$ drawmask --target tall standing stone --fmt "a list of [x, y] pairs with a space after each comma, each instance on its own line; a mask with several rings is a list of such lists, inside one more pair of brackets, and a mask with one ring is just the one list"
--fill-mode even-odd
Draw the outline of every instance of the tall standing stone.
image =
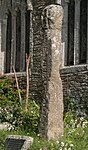
[[62, 57], [61, 32], [62, 27], [63, 11], [62, 7], [59, 5], [48, 5], [43, 11], [42, 21], [43, 27], [44, 36], [43, 47], [43, 53], [42, 70], [42, 74], [44, 90], [44, 97], [42, 103], [41, 109], [40, 128], [40, 134], [43, 136], [48, 138], [49, 139], [54, 139], [62, 135], [63, 133], [63, 97], [62, 84], [60, 76], [60, 68], [62, 64]]

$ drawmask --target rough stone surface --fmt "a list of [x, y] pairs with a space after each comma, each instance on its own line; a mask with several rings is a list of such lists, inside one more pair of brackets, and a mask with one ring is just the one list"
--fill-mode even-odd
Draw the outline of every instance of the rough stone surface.
[[10, 124], [8, 123], [0, 123], [0, 130], [8, 130], [8, 129], [10, 126]]
[[[43, 135], [41, 136], [45, 136], [49, 139], [56, 138], [61, 135], [63, 134], [63, 99], [62, 84], [59, 71], [62, 64], [62, 57], [61, 38], [61, 31], [63, 14], [63, 10], [61, 6], [53, 5], [48, 5], [43, 11], [42, 24], [44, 32], [44, 37], [43, 48], [43, 52], [42, 71], [42, 81], [44, 85], [44, 95], [43, 102], [41, 108], [41, 112], [40, 129], [40, 133]], [[47, 132], [43, 133], [43, 130]], [[44, 59], [45, 57], [45, 61]]]
[[[61, 70], [61, 77], [63, 85], [63, 92], [64, 98], [64, 102], [66, 102], [67, 98], [68, 97], [73, 98], [80, 107], [80, 101], [82, 104], [82, 100], [85, 105], [85, 110], [82, 111], [87, 115], [88, 115], [88, 65], [79, 65], [77, 66], [70, 67], [66, 67], [62, 69]], [[80, 108], [81, 107], [77, 108], [80, 109]]]
[[[9, 140], [13, 139], [11, 140], [25, 140], [24, 141], [24, 143], [20, 150], [25, 150], [29, 149], [33, 142], [33, 138], [31, 137], [26, 136], [14, 135], [8, 135], [5, 142], [5, 149], [7, 150], [11, 149], [12, 150], [12, 145], [10, 145]], [[13, 146], [14, 149], [14, 145], [13, 144]], [[19, 142], [18, 145], [19, 147]], [[15, 145], [15, 141], [14, 142]], [[17, 148], [17, 145], [16, 146]], [[15, 147], [15, 149], [16, 149], [16, 148]]]

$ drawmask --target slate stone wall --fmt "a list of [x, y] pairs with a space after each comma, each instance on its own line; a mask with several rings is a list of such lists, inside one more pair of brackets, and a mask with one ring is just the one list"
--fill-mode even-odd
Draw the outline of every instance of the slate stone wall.
[[79, 65], [81, 66], [66, 67], [62, 69], [61, 70], [61, 76], [63, 87], [64, 103], [67, 99], [67, 97], [73, 98], [76, 102], [79, 107], [77, 108], [80, 109], [79, 106], [80, 108], [80, 103], [82, 103], [84, 105], [85, 109], [86, 110], [82, 110], [87, 114], [88, 114], [88, 65]]
[[[37, 1], [35, 0], [33, 2], [33, 24], [32, 22], [33, 26], [33, 62], [32, 77], [31, 81], [32, 83], [31, 89], [30, 89], [32, 94], [34, 98], [34, 99], [38, 99], [38, 101], [41, 101], [43, 93], [42, 77], [42, 62], [43, 62], [45, 58], [43, 56], [43, 37], [44, 39], [43, 34], [45, 33], [43, 33], [44, 31], [42, 27], [42, 15], [43, 9], [47, 6], [52, 3], [54, 3], [54, 0], [50, 1], [51, 0], [46, 1], [48, 0], [40, 0], [42, 1], [38, 0]], [[49, 50], [49, 46], [48, 45], [47, 51]], [[46, 73], [46, 70], [43, 71]]]
[[[22, 73], [16, 73], [17, 79], [18, 79], [19, 87], [20, 89], [25, 90], [26, 90], [26, 75], [23, 71]], [[5, 77], [9, 79], [13, 82], [17, 82], [16, 81], [14, 73], [12, 73], [4, 75], [4, 77]]]

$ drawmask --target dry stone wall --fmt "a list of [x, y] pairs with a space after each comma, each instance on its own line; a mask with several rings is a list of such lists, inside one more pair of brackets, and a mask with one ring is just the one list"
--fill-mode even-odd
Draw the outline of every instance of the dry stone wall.
[[[61, 69], [61, 76], [63, 87], [64, 103], [66, 103], [66, 102], [68, 98], [68, 97], [73, 98], [75, 103], [76, 103], [77, 108], [78, 107], [75, 111], [80, 111], [80, 108], [81, 110], [81, 113], [85, 113], [84, 114], [88, 115], [88, 65], [82, 65], [78, 66], [68, 67]], [[82, 108], [81, 108], [81, 104], [82, 104]]]
[[[37, 0], [33, 0], [33, 24], [32, 22], [33, 26], [33, 64], [32, 75], [32, 79], [31, 79], [32, 81], [31, 92], [34, 98], [35, 99], [39, 101], [40, 103], [42, 98], [43, 93], [42, 78], [42, 62], [44, 58], [43, 55], [43, 41], [44, 43], [43, 38], [44, 38], [43, 35], [42, 20], [42, 13], [43, 9], [51, 3], [51, 1], [50, 0], [46, 1], [48, 0], [41, 0], [41, 1], [39, 0], [35, 1]], [[54, 0], [52, 0], [52, 3], [54, 3]]]

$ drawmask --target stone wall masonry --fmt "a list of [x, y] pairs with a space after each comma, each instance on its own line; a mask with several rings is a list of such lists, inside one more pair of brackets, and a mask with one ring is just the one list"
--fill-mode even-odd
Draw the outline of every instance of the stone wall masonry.
[[[24, 72], [20, 72], [22, 73], [16, 73], [17, 78], [19, 83], [19, 88], [23, 90], [26, 90], [26, 73]], [[10, 73], [6, 74], [3, 76], [9, 79], [13, 82], [17, 82], [16, 81], [14, 73], [12, 73], [8, 74]]]
[[33, 61], [32, 76], [32, 80], [31, 78], [32, 84], [31, 91], [34, 99], [38, 100], [40, 103], [43, 98], [42, 97], [43, 90], [42, 81], [42, 67], [43, 53], [43, 49], [42, 45], [44, 41], [43, 40], [43, 36], [42, 21], [42, 12], [45, 7], [52, 3], [54, 3], [54, 0], [50, 1], [51, 0], [36, 0], [38, 1], [33, 0], [33, 24], [32, 22], [33, 26]]
[[[27, 10], [26, 9], [26, 2], [24, 0], [20, 1], [16, 0], [10, 1], [12, 0], [2, 0], [0, 3], [0, 31], [1, 29], [0, 36], [0, 57], [1, 55], [0, 60], [0, 74], [4, 74], [6, 71], [6, 50], [7, 46], [6, 42], [7, 44], [6, 39], [8, 29], [9, 30], [7, 26], [8, 26], [7, 23], [9, 12], [11, 12], [12, 20], [12, 32], [11, 47], [11, 65], [10, 72], [12, 72], [12, 63], [14, 62], [15, 62], [15, 57], [14, 53], [15, 55], [16, 47], [16, 35], [15, 33], [16, 29], [15, 31], [16, 23], [16, 14], [17, 8], [18, 8], [23, 11]], [[24, 43], [22, 43], [21, 51], [22, 53], [21, 57], [23, 61], [24, 60], [25, 60], [25, 55], [23, 54], [23, 50], [25, 51]], [[23, 32], [24, 24], [23, 26], [22, 24], [22, 34]], [[21, 64], [21, 67], [26, 67], [22, 65], [24, 64]], [[22, 69], [19, 70], [24, 71], [24, 69], [22, 68]], [[22, 42], [25, 41], [24, 39]], [[14, 67], [15, 65], [16, 64], [14, 63]], [[23, 24], [25, 23], [23, 22], [22, 22]], [[22, 38], [24, 38], [23, 35]], [[25, 61], [24, 62], [25, 65]]]
[[[85, 106], [85, 110], [83, 110], [88, 116], [88, 65], [82, 65], [78, 66], [80, 65], [76, 66], [62, 68], [60, 74], [61, 72], [61, 76], [63, 87], [64, 103], [67, 99], [67, 97], [69, 97], [74, 98], [74, 99], [79, 105], [80, 108], [80, 103], [82, 103], [82, 100]], [[80, 109], [79, 107], [78, 109]]]
[[42, 80], [41, 77], [42, 79], [41, 74], [41, 68], [42, 52], [42, 42], [43, 40], [42, 33], [43, 35], [42, 30], [41, 18], [42, 10], [47, 4], [47, 0], [46, 1], [42, 0], [41, 1], [39, 0], [35, 1], [35, 0], [33, 2], [33, 62], [32, 77], [32, 86], [31, 88], [33, 92], [33, 95], [34, 99], [38, 99], [36, 100], [41, 101], [42, 97], [41, 99], [42, 94], [41, 89], [42, 91], [41, 84]]

